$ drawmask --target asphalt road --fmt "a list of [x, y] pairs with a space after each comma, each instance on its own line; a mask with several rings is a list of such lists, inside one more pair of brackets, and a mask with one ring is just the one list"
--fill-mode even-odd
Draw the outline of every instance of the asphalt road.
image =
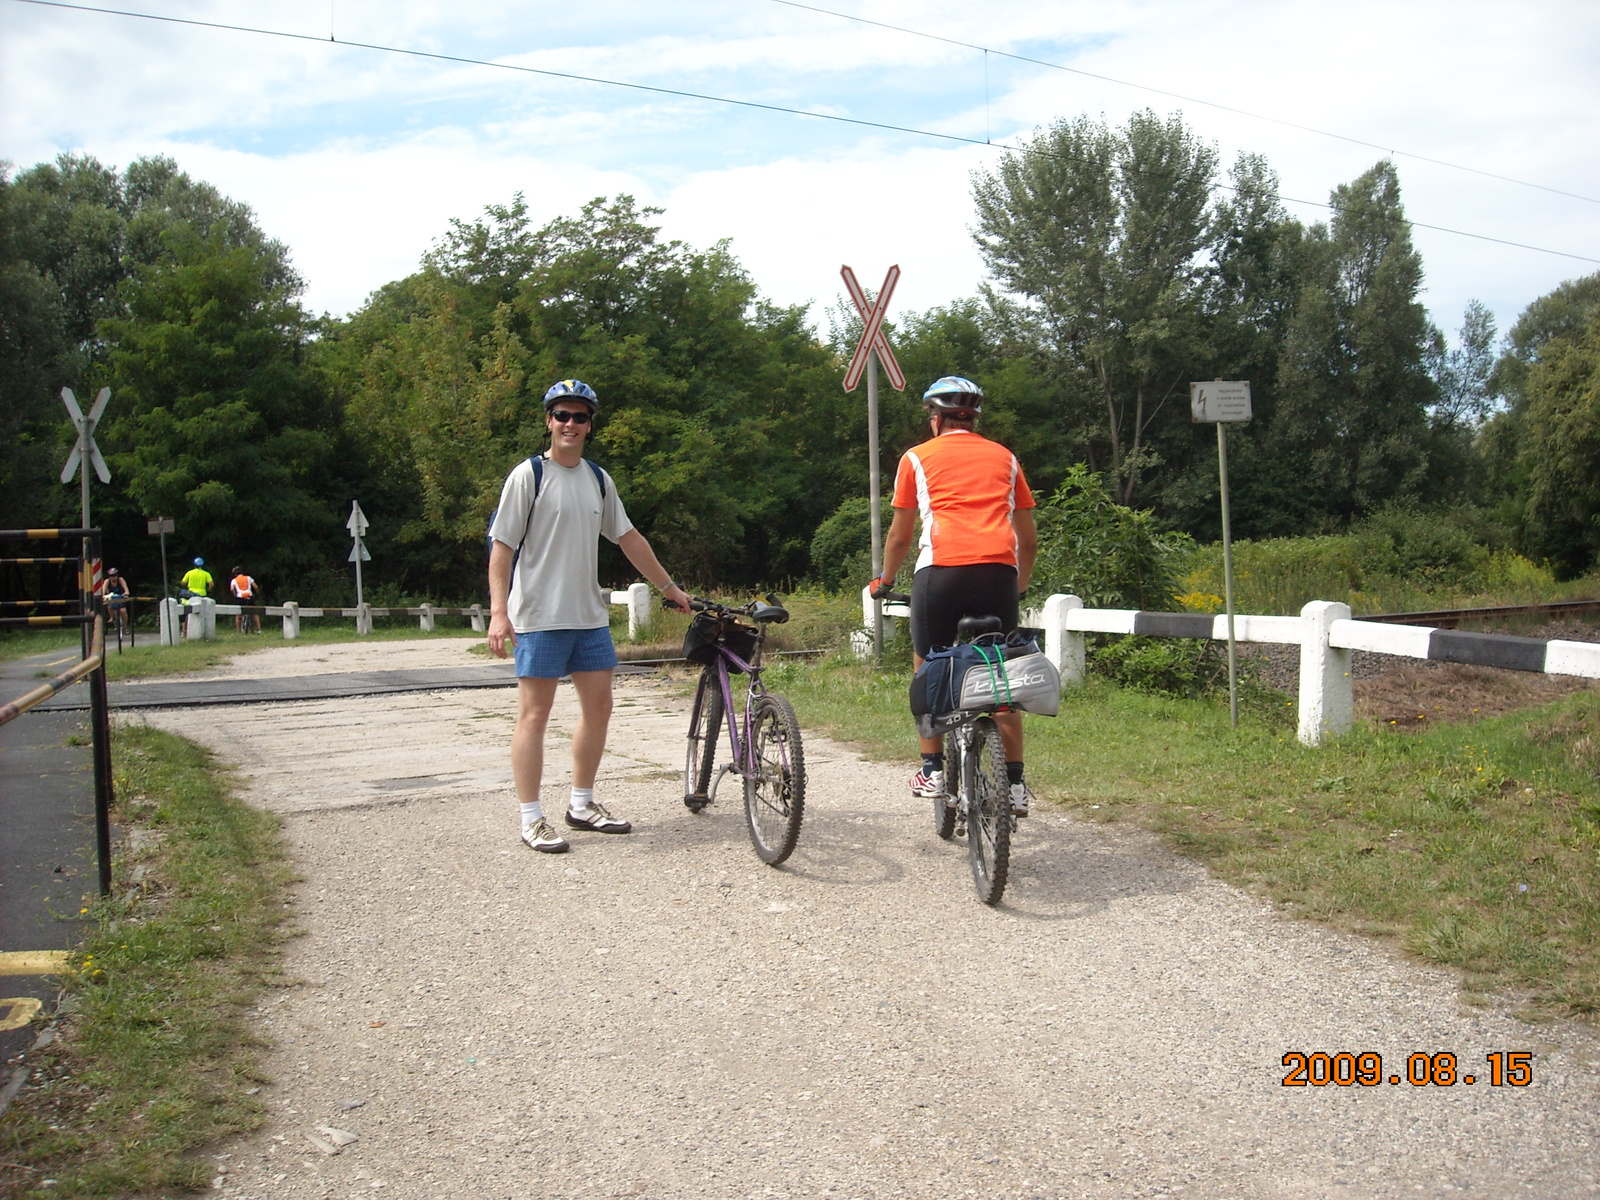
[[[77, 935], [79, 908], [96, 890], [92, 759], [87, 712], [41, 712], [34, 710], [0, 728], [0, 1059], [10, 1059], [31, 1043], [34, 1034], [25, 1024], [9, 1029], [33, 1007], [16, 1001], [36, 999], [49, 1011], [57, 994], [52, 978], [35, 973], [6, 974], [7, 955], [33, 951], [69, 949]], [[10, 700], [79, 660], [76, 651], [61, 649], [0, 664], [0, 697]], [[86, 684], [72, 689], [86, 694]]]

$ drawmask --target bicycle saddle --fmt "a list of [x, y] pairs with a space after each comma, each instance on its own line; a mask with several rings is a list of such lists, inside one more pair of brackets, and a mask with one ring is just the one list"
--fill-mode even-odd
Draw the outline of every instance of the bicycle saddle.
[[750, 615], [752, 619], [760, 623], [786, 623], [790, 616], [788, 610], [779, 605], [758, 603]]
[[997, 633], [1001, 630], [1002, 621], [1000, 617], [991, 615], [976, 616], [967, 614], [958, 621], [958, 637], [964, 641], [969, 641], [973, 638], [984, 634]]

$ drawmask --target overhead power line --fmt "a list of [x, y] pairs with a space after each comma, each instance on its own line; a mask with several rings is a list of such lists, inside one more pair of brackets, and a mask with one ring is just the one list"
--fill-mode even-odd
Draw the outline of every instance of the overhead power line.
[[[990, 147], [1010, 153], [1021, 153], [1025, 148], [942, 132], [717, 95], [429, 51], [247, 26], [69, 3], [64, 0], [12, 0], [17, 3], [182, 26], [230, 32], [322, 45], [333, 45], [456, 65], [471, 66], [580, 82], [778, 113], [980, 147]], [[1598, 264], [1600, 259], [1408, 219], [1410, 226], [1501, 245]], [[1337, 212], [1337, 205], [1279, 195], [1280, 201]], [[1228, 184], [1216, 183], [1212, 187], [1234, 191]]]
[[1135, 82], [902, 26], [827, 9], [793, 0], [770, 0], [777, 4], [993, 55], [1028, 64], [1077, 75], [1218, 110], [1411, 159], [1594, 204], [1600, 204], [1600, 199], [1529, 181], [1409, 151], [1399, 150], [1351, 136], [1317, 128], [1284, 119]]

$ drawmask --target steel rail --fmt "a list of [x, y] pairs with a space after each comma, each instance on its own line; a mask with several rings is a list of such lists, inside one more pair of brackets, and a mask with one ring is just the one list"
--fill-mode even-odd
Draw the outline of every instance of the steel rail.
[[0, 726], [8, 723], [55, 694], [80, 681], [100, 666], [104, 658], [104, 639], [105, 629], [103, 616], [98, 614], [94, 617], [94, 629], [90, 655], [71, 668], [20, 697], [0, 706]]
[[1520, 616], [1539, 615], [1551, 616], [1600, 612], [1600, 600], [1575, 600], [1537, 604], [1483, 607], [1403, 613], [1361, 615], [1355, 619], [1370, 622], [1452, 628], [1467, 620], [1486, 620]]

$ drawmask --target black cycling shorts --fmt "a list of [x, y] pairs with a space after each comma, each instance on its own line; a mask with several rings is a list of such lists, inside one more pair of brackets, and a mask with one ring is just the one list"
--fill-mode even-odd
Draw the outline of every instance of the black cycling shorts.
[[963, 616], [991, 615], [1001, 617], [1003, 633], [1017, 628], [1019, 615], [1018, 577], [1016, 567], [1005, 564], [971, 564], [967, 565], [923, 568], [915, 572], [911, 594], [911, 629], [914, 649], [919, 656], [926, 657], [934, 646], [949, 646], [956, 644], [958, 623]]

